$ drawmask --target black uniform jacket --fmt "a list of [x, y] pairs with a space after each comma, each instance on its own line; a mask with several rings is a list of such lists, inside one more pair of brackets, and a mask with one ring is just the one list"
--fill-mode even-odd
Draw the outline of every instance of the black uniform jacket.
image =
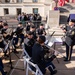
[[34, 63], [35, 63], [40, 67], [45, 68], [45, 64], [44, 55], [45, 54], [43, 49], [39, 43], [35, 43], [32, 49], [32, 59]]
[[66, 35], [65, 42], [69, 44], [70, 45], [75, 45], [75, 26], [71, 27], [72, 26], [66, 26], [65, 30], [66, 28]]

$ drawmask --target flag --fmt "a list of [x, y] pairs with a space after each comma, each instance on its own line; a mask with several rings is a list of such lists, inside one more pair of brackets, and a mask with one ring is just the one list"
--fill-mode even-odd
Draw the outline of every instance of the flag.
[[58, 0], [59, 7], [60, 6], [64, 6], [65, 2], [65, 0]]

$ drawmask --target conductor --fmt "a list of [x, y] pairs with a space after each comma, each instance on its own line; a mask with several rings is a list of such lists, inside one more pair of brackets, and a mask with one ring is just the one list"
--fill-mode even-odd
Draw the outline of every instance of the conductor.
[[67, 25], [64, 29], [65, 34], [66, 34], [65, 38], [66, 50], [66, 59], [65, 57], [64, 61], [70, 61], [71, 59], [73, 47], [75, 44], [75, 19], [71, 19], [69, 22], [68, 27]]

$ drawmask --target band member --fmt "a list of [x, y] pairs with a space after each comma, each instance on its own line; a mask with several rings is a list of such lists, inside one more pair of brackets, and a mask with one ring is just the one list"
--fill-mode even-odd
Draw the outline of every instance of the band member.
[[6, 45], [6, 43], [3, 38], [2, 34], [0, 34], [0, 47], [3, 51], [4, 52], [4, 56], [7, 56], [8, 58], [7, 51], [4, 51], [4, 49]]
[[19, 46], [23, 43], [24, 39], [23, 29], [22, 22], [19, 22], [18, 26], [13, 33], [14, 36], [13, 39], [14, 51], [15, 53], [19, 53], [16, 51], [16, 47]]
[[37, 35], [46, 35], [46, 32], [43, 24], [40, 24], [40, 25], [36, 32], [37, 32]]
[[[54, 75], [58, 71], [54, 70], [55, 68], [54, 64], [50, 61], [48, 62], [48, 61], [47, 62], [45, 61], [44, 56], [45, 55], [45, 51], [44, 48], [42, 46], [44, 46], [44, 43], [46, 39], [45, 36], [38, 36], [37, 41], [36, 43], [33, 45], [33, 47], [32, 47], [32, 60], [35, 64], [37, 64], [44, 75], [46, 71], [46, 69], [48, 67], [49, 71], [52, 73], [50, 75]], [[52, 65], [50, 66], [50, 65]], [[52, 67], [51, 67], [52, 66]]]
[[30, 57], [32, 57], [32, 48], [35, 42], [34, 38], [33, 40], [33, 36], [32, 32], [28, 31], [27, 34], [27, 35], [24, 41], [25, 46], [25, 50], [26, 50]]
[[31, 33], [32, 31], [33, 37], [36, 41], [37, 36], [36, 35], [36, 28], [33, 24], [30, 28]]
[[6, 75], [7, 72], [4, 72], [3, 68], [4, 68], [1, 57], [0, 60], [0, 73], [1, 71], [2, 75]]
[[30, 27], [34, 24], [32, 22], [28, 22], [26, 26], [26, 32], [29, 31], [30, 31]]
[[0, 21], [0, 31], [3, 27], [3, 23], [4, 22]]
[[21, 39], [20, 43], [21, 45], [24, 40], [23, 28], [22, 23], [22, 22], [19, 22], [18, 26], [16, 30], [16, 33], [17, 37]]
[[9, 28], [7, 23], [4, 23], [4, 24], [3, 28], [1, 32], [3, 35], [4, 40], [7, 41], [11, 39], [12, 38], [11, 33], [12, 35], [12, 29]]
[[64, 28], [63, 31], [64, 31], [66, 35], [65, 39], [66, 47], [66, 57], [64, 61], [70, 61], [71, 59], [73, 47], [75, 44], [75, 20], [73, 18], [69, 23], [69, 25]]

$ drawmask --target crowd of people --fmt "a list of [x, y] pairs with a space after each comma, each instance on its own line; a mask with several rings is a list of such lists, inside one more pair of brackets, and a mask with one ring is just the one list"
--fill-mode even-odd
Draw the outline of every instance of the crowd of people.
[[[2, 21], [0, 21], [0, 50], [3, 51], [5, 57], [9, 57], [8, 50], [5, 50], [6, 45], [7, 47], [8, 42], [11, 42], [13, 47], [13, 51], [12, 49], [13, 52], [18, 54], [19, 53], [16, 48], [23, 45], [21, 44], [24, 43], [25, 49], [31, 58], [31, 61], [36, 64], [37, 64], [40, 69], [44, 75], [46, 73], [46, 69], [47, 67], [50, 72], [50, 75], [53, 75], [57, 73], [56, 67], [55, 66], [52, 62], [56, 56], [55, 54], [53, 55], [49, 58], [47, 57], [46, 59], [46, 54], [49, 54], [50, 53], [50, 49], [46, 48], [45, 44], [46, 38], [46, 34], [47, 34], [45, 30], [44, 25], [43, 23], [39, 23], [39, 27], [37, 28], [33, 22], [31, 20], [33, 16], [34, 15], [29, 15], [29, 16], [27, 15], [23, 13], [21, 14], [23, 15], [19, 15], [18, 18], [19, 23], [15, 29], [13, 29], [9, 28], [8, 24]], [[70, 20], [68, 25], [64, 27], [62, 25], [61, 27], [64, 32], [66, 35], [65, 39], [66, 51], [66, 56], [64, 60], [65, 61], [69, 61], [71, 60], [72, 50], [73, 47], [75, 43], [74, 40], [75, 42], [75, 20], [73, 19], [71, 20]], [[4, 68], [3, 65], [1, 57], [0, 60], [0, 70], [2, 74], [2, 75], [6, 75], [3, 69]], [[25, 22], [27, 17], [28, 16], [28, 18], [30, 18], [28, 22], [26, 23], [24, 23], [23, 22], [22, 19], [24, 19], [24, 22]], [[71, 38], [70, 43], [66, 43], [69, 41], [67, 40], [69, 36], [70, 40]], [[24, 28], [23, 24], [26, 26]], [[37, 16], [38, 18], [38, 15]]]
[[21, 21], [24, 26], [28, 21], [30, 21], [34, 23], [34, 25], [38, 25], [35, 27], [39, 27], [40, 22], [41, 24], [42, 18], [40, 15], [41, 14], [27, 14], [23, 12], [21, 13], [23, 14], [19, 14], [17, 18], [17, 19], [20, 23]]

